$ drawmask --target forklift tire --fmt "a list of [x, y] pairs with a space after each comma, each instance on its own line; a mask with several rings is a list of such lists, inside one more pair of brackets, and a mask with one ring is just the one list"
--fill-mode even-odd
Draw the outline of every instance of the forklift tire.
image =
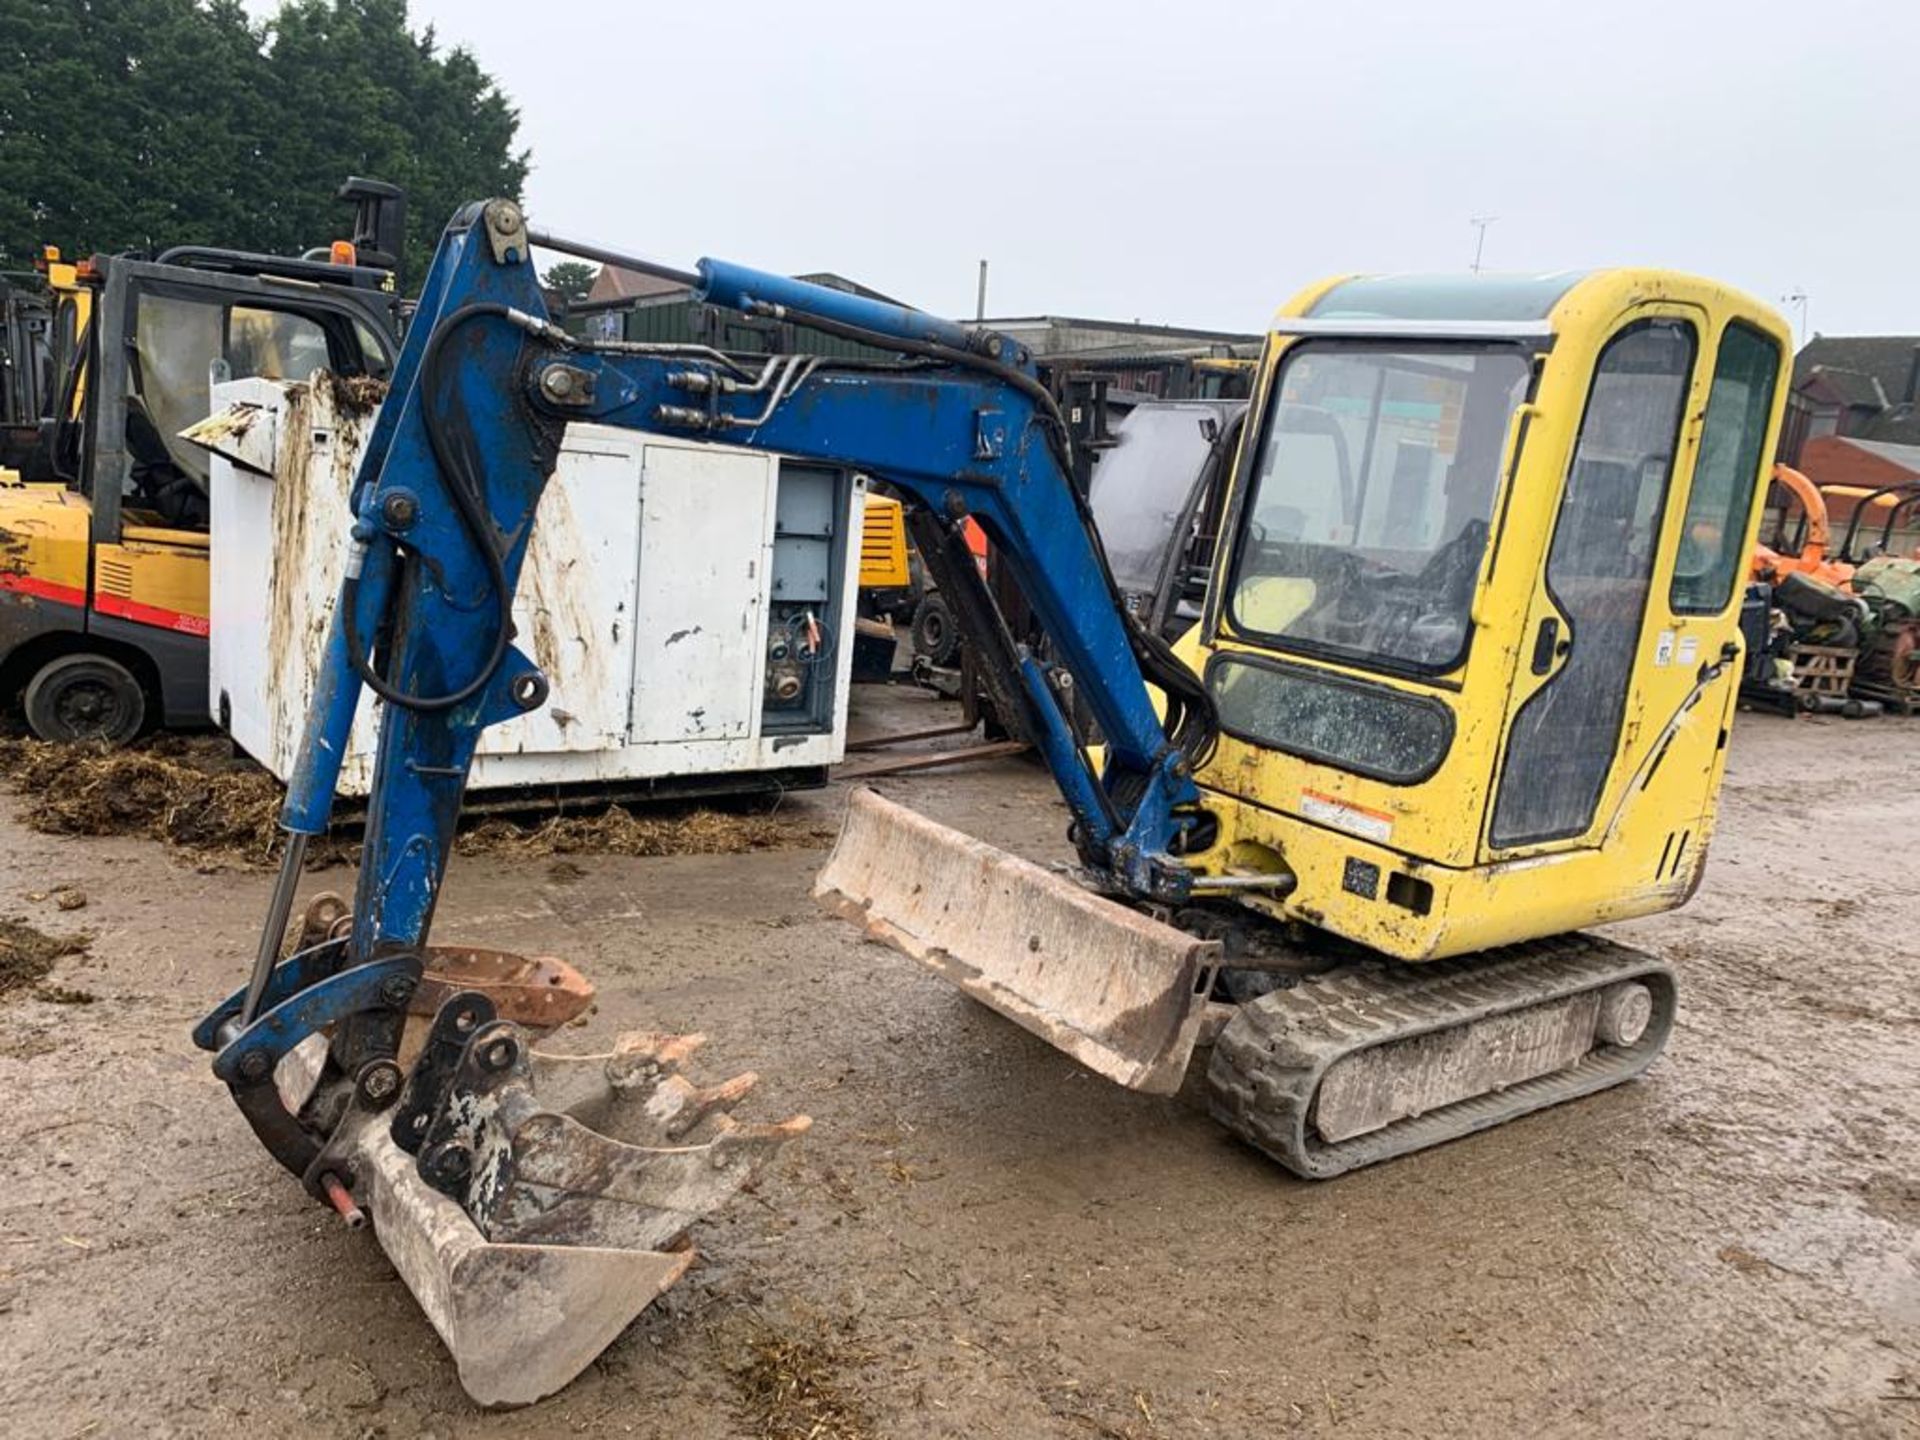
[[959, 649], [959, 633], [950, 609], [942, 596], [935, 590], [924, 595], [915, 609], [912, 624], [913, 653], [917, 657], [925, 656], [930, 664], [939, 667], [951, 665]]
[[43, 665], [25, 688], [23, 707], [27, 724], [37, 738], [55, 742], [98, 741], [117, 746], [132, 740], [144, 728], [147, 700], [138, 678], [124, 665], [104, 655], [83, 653], [60, 656]]

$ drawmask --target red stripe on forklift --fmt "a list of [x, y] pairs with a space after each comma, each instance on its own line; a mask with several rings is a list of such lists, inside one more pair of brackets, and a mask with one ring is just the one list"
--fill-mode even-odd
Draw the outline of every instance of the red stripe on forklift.
[[101, 614], [201, 637], [210, 635], [209, 618], [137, 602], [117, 596], [98, 594], [93, 607]]
[[54, 583], [34, 576], [0, 571], [0, 590], [10, 591], [61, 603], [83, 607], [86, 602], [86, 590]]

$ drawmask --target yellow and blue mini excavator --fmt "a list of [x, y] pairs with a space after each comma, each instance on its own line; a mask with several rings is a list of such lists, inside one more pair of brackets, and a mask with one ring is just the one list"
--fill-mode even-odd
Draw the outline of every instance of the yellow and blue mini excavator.
[[[1173, 644], [1134, 621], [1120, 599], [1073, 475], [1068, 428], [1025, 351], [1002, 335], [712, 260], [687, 273], [531, 230], [512, 202], [463, 209], [443, 236], [353, 495], [352, 550], [284, 819], [289, 841], [253, 975], [195, 1031], [258, 1137], [319, 1199], [372, 1224], [483, 1403], [527, 1402], [563, 1384], [691, 1261], [684, 1233], [807, 1123], [745, 1124], [730, 1115], [747, 1082], [701, 1087], [679, 1073], [685, 1038], [641, 1036], [598, 1058], [550, 1056], [479, 992], [457, 992], [408, 1027], [470, 760], [482, 728], [545, 702], [549, 683], [513, 640], [508, 608], [563, 427], [579, 420], [761, 449], [881, 479], [911, 503], [917, 543], [972, 639], [997, 703], [1019, 714], [1065, 796], [1080, 875], [1045, 870], [860, 792], [817, 887], [825, 901], [1101, 1074], [1149, 1093], [1179, 1088], [1197, 1044], [1212, 1042], [1203, 1084], [1215, 1119], [1298, 1175], [1326, 1178], [1633, 1078], [1662, 1048], [1674, 1020], [1676, 978], [1662, 960], [1581, 929], [1681, 905], [1701, 877], [1741, 671], [1736, 611], [1783, 399], [1787, 330], [1769, 308], [1716, 283], [1651, 269], [1488, 277], [1348, 277], [1308, 288], [1280, 311], [1266, 340], [1200, 623]], [[899, 356], [883, 363], [582, 340], [547, 319], [530, 254], [536, 246], [667, 276], [717, 306], [806, 326]], [[384, 701], [378, 761], [352, 914], [279, 959], [306, 838], [322, 832], [361, 692]], [[1014, 644], [964, 546], [968, 520], [982, 527], [1046, 636], [1044, 648]], [[847, 538], [795, 524], [775, 539], [772, 564], [806, 568]], [[746, 622], [783, 635], [789, 616]]]

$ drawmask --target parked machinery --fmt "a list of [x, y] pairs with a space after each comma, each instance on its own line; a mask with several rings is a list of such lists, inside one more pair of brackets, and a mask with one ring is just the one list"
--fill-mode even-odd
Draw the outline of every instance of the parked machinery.
[[[1776, 586], [1790, 574], [1806, 574], [1832, 587], [1843, 587], [1852, 574], [1852, 564], [1833, 553], [1828, 512], [1823, 492], [1805, 474], [1778, 462], [1773, 469], [1773, 483], [1797, 501], [1801, 510], [1796, 543], [1785, 553], [1763, 542], [1755, 545], [1752, 567], [1753, 579]], [[1775, 538], [1784, 545], [1788, 507], [1783, 507]]]
[[344, 246], [339, 262], [177, 246], [156, 257], [98, 256], [78, 265], [49, 265], [57, 387], [46, 396], [34, 443], [0, 494], [0, 702], [19, 705], [31, 730], [42, 739], [124, 742], [150, 726], [205, 724], [209, 633], [207, 461], [179, 432], [209, 414], [209, 372], [299, 381], [322, 369], [342, 377], [386, 378], [397, 343], [399, 316], [389, 252], [398, 249], [399, 191], [375, 181], [350, 180], [340, 194], [355, 205], [357, 250]]
[[15, 469], [30, 454], [41, 414], [50, 406], [54, 384], [54, 314], [56, 302], [46, 270], [59, 263], [59, 252], [51, 249], [41, 260], [42, 274], [33, 276], [0, 273], [0, 469]]
[[1850, 583], [1869, 613], [1868, 637], [1860, 655], [1853, 689], [1856, 696], [1895, 707], [1910, 716], [1920, 704], [1920, 560], [1884, 555], [1863, 562], [1853, 575]]
[[[483, 731], [548, 703], [550, 679], [513, 640], [510, 600], [569, 424], [635, 427], [857, 470], [912, 499], [922, 547], [943, 550], [960, 620], [1063, 790], [1082, 872], [1069, 879], [860, 792], [817, 888], [823, 900], [1105, 1076], [1146, 1092], [1175, 1090], [1202, 1035], [1218, 1035], [1204, 1082], [1215, 1117], [1298, 1174], [1328, 1177], [1635, 1077], [1666, 1043], [1677, 981], [1660, 959], [1577, 928], [1674, 908], [1697, 886], [1714, 821], [1741, 652], [1735, 615], [1782, 403], [1788, 330], [1769, 308], [1711, 282], [1651, 269], [1517, 278], [1346, 278], [1303, 291], [1270, 327], [1200, 624], [1174, 648], [1129, 617], [1076, 486], [1067, 424], [1017, 345], [907, 309], [709, 260], [690, 274], [598, 249], [597, 257], [676, 279], [711, 303], [896, 351], [899, 363], [732, 357], [708, 349], [581, 341], [546, 320], [529, 251], [582, 248], [529, 230], [517, 206], [500, 200], [463, 209], [444, 236], [353, 495], [354, 538], [283, 819], [290, 838], [253, 975], [195, 1031], [260, 1140], [317, 1195], [369, 1206], [380, 1238], [485, 1400], [530, 1399], [566, 1381], [676, 1270], [670, 1243], [800, 1127], [720, 1124], [736, 1090], [683, 1087], [659, 1101], [660, 1066], [607, 1063], [605, 1078], [644, 1075], [645, 1115], [696, 1113], [716, 1128], [615, 1142], [584, 1124], [608, 1103], [541, 1069], [526, 1036], [455, 999], [430, 1022], [426, 1056], [407, 1074], [396, 1062], [467, 776]], [[355, 905], [334, 939], [275, 964], [308, 836], [324, 829], [362, 690], [386, 700]], [[1048, 659], [1012, 644], [964, 547], [968, 519], [983, 529], [1049, 639]], [[298, 1049], [303, 1084], [273, 1080]], [[1098, 732], [1075, 729], [1072, 692]]]
[[[1751, 703], [1776, 709], [1837, 713], [1856, 718], [1879, 713], [1882, 703], [1904, 704], [1904, 661], [1888, 662], [1899, 633], [1889, 636], [1874, 664], [1874, 674], [1864, 688], [1854, 683], [1867, 654], [1876, 648], [1885, 607], [1872, 604], [1857, 581], [1859, 570], [1888, 551], [1901, 517], [1920, 502], [1912, 487], [1820, 486], [1789, 466], [1775, 465], [1774, 483], [1798, 504], [1797, 521], [1792, 506], [1782, 504], [1770, 543], [1755, 544], [1748, 607], [1749, 659], [1742, 692]], [[1833, 544], [1829, 496], [1847, 504], [1849, 520], [1838, 545]]]

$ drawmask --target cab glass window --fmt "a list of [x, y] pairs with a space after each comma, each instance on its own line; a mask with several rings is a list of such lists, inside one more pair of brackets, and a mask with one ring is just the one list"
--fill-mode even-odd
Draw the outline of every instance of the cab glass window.
[[1393, 669], [1439, 672], [1460, 664], [1468, 644], [1472, 598], [1488, 540], [1510, 417], [1529, 391], [1531, 356], [1519, 345], [1414, 344], [1403, 341], [1330, 341], [1299, 344], [1285, 358], [1253, 464], [1230, 597], [1230, 617], [1240, 632]]
[[360, 353], [361, 370], [366, 375], [383, 380], [390, 379], [391, 363], [388, 357], [388, 350], [375, 330], [364, 321], [355, 320], [355, 337]]
[[1576, 836], [1591, 828], [1618, 748], [1695, 353], [1695, 331], [1682, 321], [1655, 319], [1633, 323], [1613, 337], [1599, 356], [1557, 514], [1543, 578], [1558, 614], [1540, 621], [1546, 635], [1528, 640], [1532, 652], [1555, 655], [1555, 637], [1565, 646], [1565, 661], [1522, 706], [1513, 723], [1491, 829], [1492, 844], [1501, 847]]
[[179, 432], [206, 417], [210, 410], [209, 366], [222, 355], [223, 307], [143, 291], [137, 298], [135, 363], [127, 389], [127, 442], [133, 465], [133, 492], [147, 497], [182, 474], [204, 488], [207, 472], [205, 452], [179, 438]]
[[1215, 700], [1222, 728], [1236, 737], [1306, 759], [1329, 764], [1392, 784], [1412, 784], [1435, 773], [1446, 754], [1455, 733], [1452, 712], [1432, 697], [1411, 695], [1375, 682], [1266, 659], [1257, 659], [1230, 652], [1215, 656], [1206, 669], [1206, 682]]
[[313, 318], [276, 310], [219, 304], [144, 291], [138, 297], [136, 332], [137, 367], [128, 390], [129, 444], [137, 467], [178, 470], [204, 488], [207, 472], [206, 452], [179, 437], [179, 433], [210, 414], [211, 366], [224, 359], [232, 378], [260, 377], [300, 382], [330, 362], [326, 331]]
[[1673, 613], [1717, 614], [1727, 606], [1747, 565], [1743, 542], [1765, 459], [1764, 447], [1780, 362], [1779, 347], [1770, 337], [1737, 322], [1727, 328], [1720, 345], [1701, 434], [1700, 447], [1680, 538], [1670, 596]]
[[326, 332], [313, 319], [280, 311], [234, 306], [228, 313], [226, 356], [233, 378], [259, 377], [291, 381], [305, 381], [314, 371], [328, 366], [329, 352]]

